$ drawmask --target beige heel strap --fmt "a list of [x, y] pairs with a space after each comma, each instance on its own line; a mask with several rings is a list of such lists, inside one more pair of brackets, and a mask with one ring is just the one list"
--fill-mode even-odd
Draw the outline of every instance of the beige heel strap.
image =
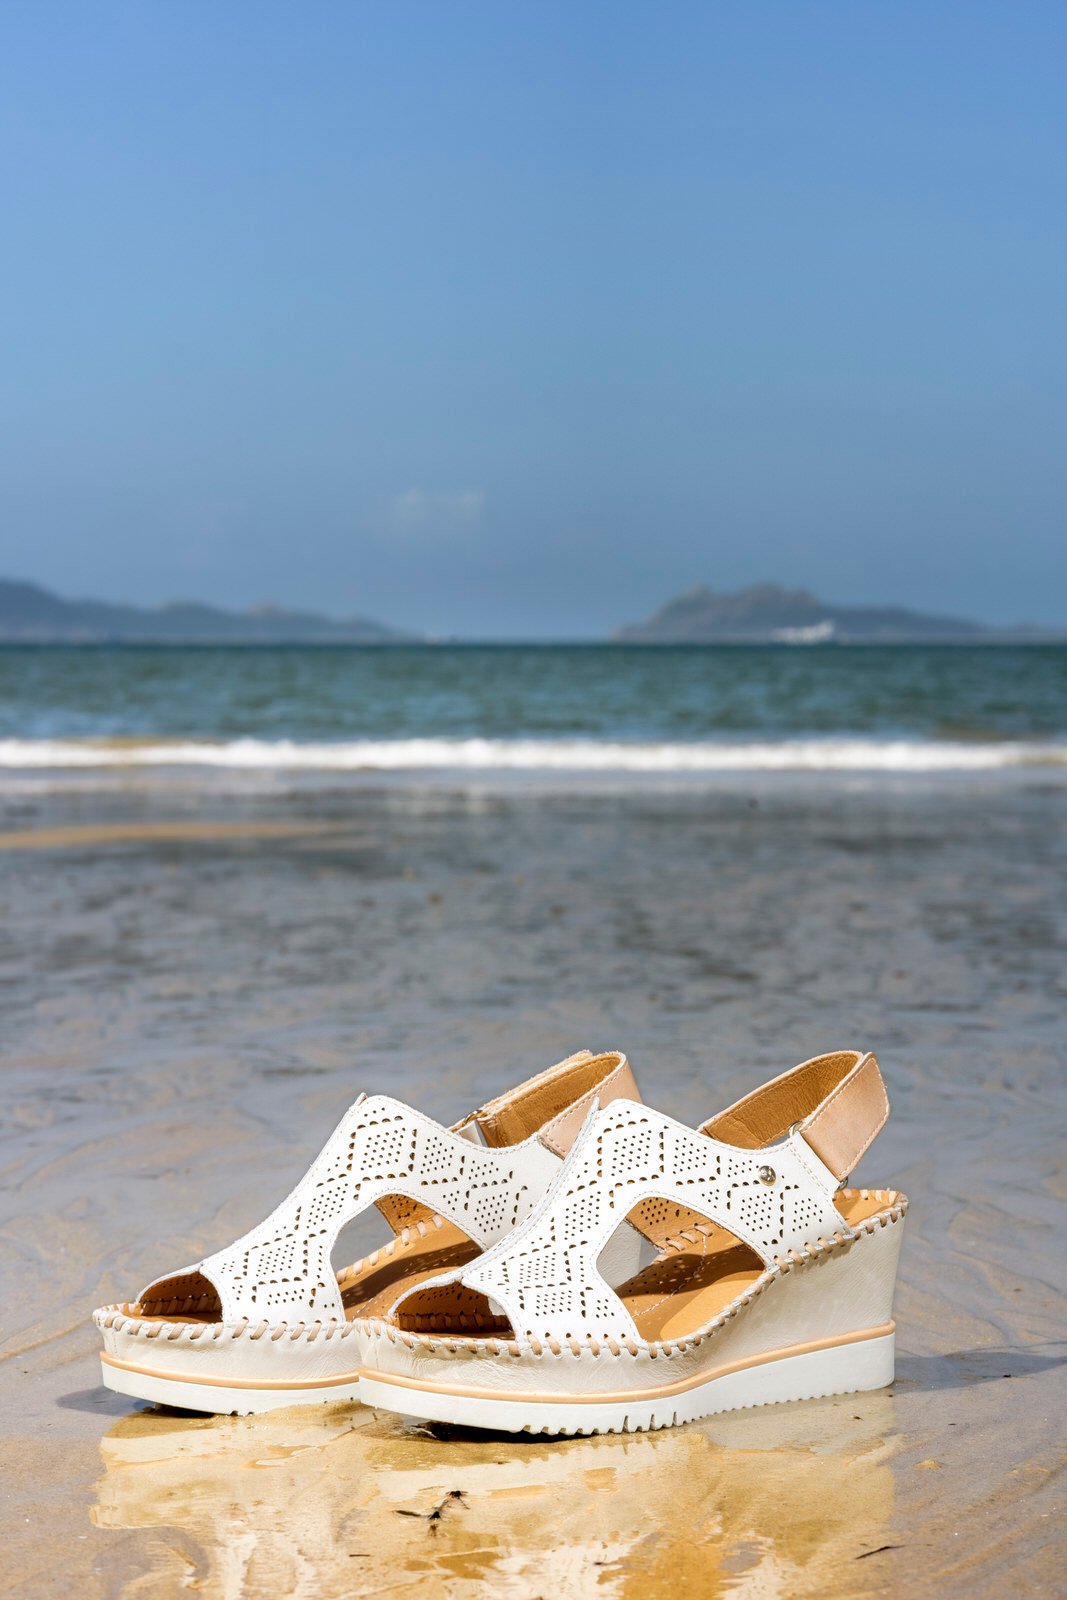
[[723, 1142], [750, 1150], [777, 1142], [795, 1126], [828, 1169], [840, 1180], [849, 1174], [884, 1125], [889, 1113], [888, 1099], [876, 1058], [868, 1052], [838, 1051], [808, 1060], [749, 1094], [703, 1125], [701, 1131]]
[[889, 1115], [889, 1102], [877, 1059], [869, 1052], [851, 1069], [832, 1092], [800, 1126], [800, 1132], [822, 1162], [840, 1180], [848, 1176], [884, 1125]]

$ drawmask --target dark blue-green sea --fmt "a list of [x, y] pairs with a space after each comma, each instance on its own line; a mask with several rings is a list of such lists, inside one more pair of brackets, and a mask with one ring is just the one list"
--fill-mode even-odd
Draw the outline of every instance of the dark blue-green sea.
[[246, 772], [511, 772], [699, 774], [735, 771], [977, 771], [1011, 766], [1067, 767], [1067, 646], [513, 646], [439, 645], [355, 647], [0, 647], [0, 770], [41, 775], [104, 768], [240, 769]]

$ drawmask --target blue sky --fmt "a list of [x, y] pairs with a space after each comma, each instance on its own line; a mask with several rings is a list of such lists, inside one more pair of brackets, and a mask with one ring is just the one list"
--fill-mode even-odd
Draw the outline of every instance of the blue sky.
[[189, 595], [236, 605], [271, 600], [480, 637], [597, 635], [699, 580], [724, 588], [770, 577], [841, 601], [886, 600], [1010, 621], [1067, 622], [1065, 13], [1060, 5], [907, 3], [471, 3], [467, 0], [55, 5], [43, 0], [0, 18], [0, 571], [64, 591], [148, 602]]

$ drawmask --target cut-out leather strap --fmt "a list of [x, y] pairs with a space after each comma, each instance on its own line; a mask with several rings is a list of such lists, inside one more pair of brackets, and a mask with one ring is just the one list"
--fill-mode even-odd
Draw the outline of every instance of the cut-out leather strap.
[[889, 1113], [888, 1099], [876, 1058], [868, 1052], [842, 1051], [810, 1059], [761, 1087], [703, 1125], [702, 1132], [738, 1147], [752, 1149], [774, 1143], [795, 1126], [822, 1162], [840, 1180], [849, 1174], [884, 1125]]
[[764, 1150], [734, 1148], [623, 1098], [590, 1113], [555, 1184], [525, 1219], [467, 1266], [402, 1292], [392, 1311], [397, 1317], [413, 1295], [431, 1294], [457, 1275], [464, 1286], [488, 1300], [492, 1311], [506, 1318], [517, 1341], [585, 1338], [640, 1341], [632, 1310], [605, 1276], [600, 1264], [605, 1248], [634, 1206], [657, 1198], [679, 1207], [697, 1207], [701, 1216], [727, 1230], [767, 1267], [780, 1258], [850, 1231], [834, 1202], [835, 1181], [798, 1132], [775, 1146], [771, 1165]]
[[[561, 1121], [575, 1096], [581, 1109], [575, 1128], [580, 1126], [596, 1093], [604, 1092], [607, 1099], [624, 1096], [640, 1101], [640, 1094], [625, 1058], [615, 1051], [594, 1056], [590, 1049], [582, 1049], [480, 1107], [451, 1128], [475, 1144], [500, 1149], [524, 1142], [546, 1125]], [[378, 1208], [395, 1232], [433, 1217], [432, 1207], [403, 1196], [391, 1195], [377, 1201]], [[546, 1139], [547, 1147], [559, 1155], [567, 1153]], [[612, 1090], [611, 1085], [617, 1081], [623, 1086]]]

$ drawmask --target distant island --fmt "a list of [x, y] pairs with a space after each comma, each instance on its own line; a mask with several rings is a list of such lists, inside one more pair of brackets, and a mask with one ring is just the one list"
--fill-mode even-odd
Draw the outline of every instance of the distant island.
[[890, 607], [845, 606], [825, 601], [804, 590], [764, 583], [730, 593], [699, 585], [660, 607], [645, 622], [624, 626], [613, 635], [617, 641], [639, 643], [766, 643], [815, 644], [829, 642], [852, 643], [936, 643], [1025, 642], [1063, 638], [1063, 634], [1022, 626], [1012, 629], [998, 629], [969, 620]]
[[236, 613], [197, 602], [176, 602], [151, 609], [94, 600], [66, 600], [36, 584], [0, 579], [0, 642], [60, 644], [96, 643], [241, 644], [367, 644], [413, 641], [417, 637], [362, 618], [339, 620], [267, 605]]
[[[726, 593], [700, 584], [660, 607], [645, 622], [623, 626], [611, 636], [614, 642], [642, 644], [699, 643], [999, 643], [1063, 642], [1067, 631], [1030, 627], [996, 628], [966, 619], [916, 612], [905, 608], [845, 606], [822, 600], [807, 591], [765, 583]], [[237, 612], [195, 601], [178, 601], [152, 608], [95, 600], [69, 600], [31, 582], [0, 579], [0, 644], [339, 644], [431, 644], [430, 638], [362, 618], [340, 619], [268, 605]]]

